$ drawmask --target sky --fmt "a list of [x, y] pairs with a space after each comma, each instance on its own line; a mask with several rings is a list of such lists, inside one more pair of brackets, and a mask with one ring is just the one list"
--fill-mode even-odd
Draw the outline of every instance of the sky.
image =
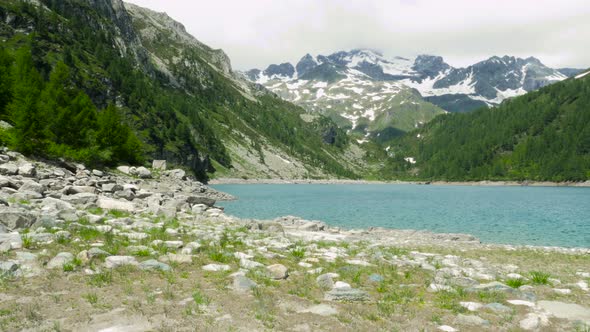
[[590, 68], [590, 0], [356, 0], [126, 0], [130, 2], [166, 14], [185, 25], [188, 32], [204, 43], [214, 48], [221, 48], [229, 55], [234, 69], [264, 68], [272, 63], [290, 62], [294, 64], [307, 53], [327, 55], [337, 51], [364, 48], [375, 49], [390, 57], [397, 56], [411, 57], [421, 54], [441, 55], [450, 64], [457, 67], [467, 66], [495, 55], [535, 56], [550, 67], [558, 67]]

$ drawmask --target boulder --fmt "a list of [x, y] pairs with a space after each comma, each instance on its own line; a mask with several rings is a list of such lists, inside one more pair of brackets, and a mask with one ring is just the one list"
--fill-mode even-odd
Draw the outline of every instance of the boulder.
[[571, 303], [567, 303], [556, 301], [539, 301], [537, 304], [539, 307], [550, 313], [557, 318], [570, 320], [571, 321], [576, 321], [576, 320], [584, 322], [586, 324], [590, 325], [590, 309], [577, 304]]
[[146, 179], [152, 178], [152, 174], [151, 171], [146, 168], [142, 166], [137, 168], [136, 171], [137, 176], [141, 178]]
[[267, 266], [267, 270], [269, 277], [275, 280], [279, 280], [286, 279], [288, 276], [288, 268], [281, 264], [275, 264], [273, 265]]
[[202, 269], [206, 271], [216, 272], [223, 271], [228, 271], [232, 268], [228, 265], [214, 264], [209, 264], [202, 267]]
[[133, 200], [135, 197], [135, 193], [130, 189], [125, 189], [121, 191], [117, 191], [115, 194], [116, 197], [124, 199], [128, 201], [133, 201]]
[[484, 326], [490, 325], [489, 321], [485, 320], [478, 316], [472, 315], [457, 314], [456, 321], [459, 324], [465, 325]]
[[33, 192], [41, 194], [46, 190], [45, 186], [35, 181], [31, 180], [27, 180], [22, 182], [22, 184], [18, 190], [20, 191], [18, 192]]
[[91, 186], [70, 186], [72, 187], [68, 187], [64, 190], [67, 195], [73, 195], [81, 193], [90, 193], [95, 194], [96, 192], [96, 188]]
[[19, 266], [17, 262], [13, 261], [0, 261], [0, 277], [10, 277], [14, 276], [17, 272], [19, 268]]
[[61, 252], [48, 262], [46, 268], [51, 269], [63, 268], [64, 265], [71, 263], [74, 259], [74, 255], [68, 252]]
[[0, 174], [5, 175], [16, 175], [18, 172], [18, 167], [13, 163], [6, 163], [0, 165]]
[[167, 167], [167, 163], [166, 160], [153, 160], [152, 165], [152, 169], [156, 170], [165, 171]]
[[159, 260], [165, 262], [170, 262], [182, 264], [188, 264], [192, 263], [192, 256], [188, 255], [180, 254], [176, 254], [170, 253], [159, 257]]
[[100, 171], [101, 170], [94, 169], [93, 171], [92, 169], [92, 174], [97, 177], [102, 177], [104, 176], [104, 172]]
[[0, 233], [0, 253], [16, 249], [21, 249], [23, 244], [22, 239], [19, 233], [17, 232], [13, 232], [15, 233]]
[[328, 301], [337, 301], [350, 302], [365, 301], [369, 300], [369, 294], [362, 290], [356, 289], [352, 289], [336, 288], [338, 289], [333, 289], [325, 294], [324, 299]]
[[215, 204], [216, 200], [214, 199], [203, 196], [188, 196], [186, 200], [191, 206], [196, 205], [205, 205], [209, 207], [211, 207]]
[[128, 166], [118, 166], [117, 169], [118, 171], [127, 175], [130, 175], [130, 167]]
[[308, 308], [298, 311], [298, 313], [310, 313], [315, 314], [321, 316], [328, 316], [337, 315], [339, 311], [335, 308], [326, 304], [319, 304]]
[[98, 197], [96, 194], [90, 193], [77, 193], [79, 194], [69, 195], [65, 195], [61, 197], [61, 199], [72, 204], [79, 205], [84, 205], [94, 203], [97, 201]]
[[167, 271], [171, 271], [171, 267], [165, 263], [159, 262], [158, 261], [154, 259], [150, 259], [139, 264], [140, 269], [145, 270], [154, 270]]
[[134, 212], [135, 210], [135, 205], [131, 202], [112, 199], [104, 197], [100, 197], [97, 201], [96, 203], [98, 207], [107, 210], [117, 210], [130, 212]]
[[36, 174], [36, 169], [34, 165], [30, 163], [26, 163], [18, 167], [18, 174], [24, 177], [34, 177]]
[[115, 268], [122, 266], [134, 266], [138, 265], [138, 263], [135, 258], [136, 257], [128, 256], [110, 256], [105, 258], [105, 267], [110, 269]]
[[120, 185], [116, 183], [106, 183], [101, 186], [103, 192], [108, 192], [110, 193], [119, 191], [123, 190], [123, 186]]
[[242, 275], [238, 275], [236, 276], [235, 276], [233, 281], [232, 288], [237, 292], [246, 292], [256, 287], [257, 285], [255, 282], [248, 278]]
[[173, 178], [180, 180], [185, 180], [186, 178], [186, 173], [184, 170], [180, 169], [174, 169], [172, 170], [166, 171], [165, 174], [166, 175]]
[[20, 185], [11, 178], [3, 176], [0, 176], [0, 188], [11, 188], [17, 190], [19, 189]]
[[21, 209], [17, 208], [13, 208], [9, 207], [0, 209], [0, 224], [2, 224], [9, 230], [15, 230], [29, 228], [35, 223], [36, 219], [35, 215], [26, 210]]

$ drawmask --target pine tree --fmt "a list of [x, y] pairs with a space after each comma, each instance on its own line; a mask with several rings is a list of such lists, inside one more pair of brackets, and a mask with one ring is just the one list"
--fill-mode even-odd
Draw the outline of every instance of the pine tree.
[[12, 97], [12, 86], [11, 67], [13, 62], [12, 58], [6, 51], [3, 47], [0, 47], [0, 120], [6, 120], [6, 106], [10, 101]]
[[29, 49], [25, 47], [18, 51], [12, 71], [13, 89], [13, 99], [7, 107], [11, 121], [15, 124], [14, 135], [16, 148], [24, 153], [29, 154], [40, 150], [45, 144], [46, 133], [45, 126], [46, 122], [39, 109], [39, 98], [43, 86], [43, 82], [41, 76], [34, 67], [32, 58]]

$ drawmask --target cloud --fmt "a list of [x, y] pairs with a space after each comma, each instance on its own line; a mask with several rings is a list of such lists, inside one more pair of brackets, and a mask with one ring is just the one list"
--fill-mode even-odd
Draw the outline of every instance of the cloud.
[[254, 0], [244, 1], [230, 0], [200, 1], [188, 0], [128, 0], [138, 5], [165, 12], [185, 25], [190, 33], [203, 42], [213, 47], [225, 49], [237, 69], [261, 68], [271, 63], [295, 62], [306, 53], [323, 54], [354, 48], [376, 48], [390, 56], [412, 56], [425, 53], [441, 55], [451, 64], [458, 66], [471, 64], [493, 55], [535, 56], [552, 67], [590, 67], [590, 48], [586, 37], [590, 35], [590, 3], [586, 0], [445, 0]]

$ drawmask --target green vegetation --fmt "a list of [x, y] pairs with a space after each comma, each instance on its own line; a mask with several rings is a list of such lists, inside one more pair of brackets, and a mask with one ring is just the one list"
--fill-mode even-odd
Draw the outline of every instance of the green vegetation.
[[548, 273], [539, 271], [532, 271], [528, 274], [530, 274], [530, 278], [532, 283], [534, 284], [541, 285], [545, 285], [549, 284], [549, 278], [552, 276]]
[[516, 278], [518, 279], [507, 279], [505, 282], [505, 284], [512, 288], [518, 289], [520, 287], [526, 284], [524, 280], [520, 278]]
[[[582, 181], [590, 179], [590, 88], [590, 78], [572, 79], [552, 85], [520, 97], [507, 100], [500, 106], [491, 110], [483, 109], [467, 114], [450, 114], [438, 117], [421, 129], [387, 143], [393, 155], [383, 173], [385, 177], [430, 180], [468, 181], [473, 180], [497, 180]], [[414, 166], [403, 159], [412, 156], [417, 162]]]

